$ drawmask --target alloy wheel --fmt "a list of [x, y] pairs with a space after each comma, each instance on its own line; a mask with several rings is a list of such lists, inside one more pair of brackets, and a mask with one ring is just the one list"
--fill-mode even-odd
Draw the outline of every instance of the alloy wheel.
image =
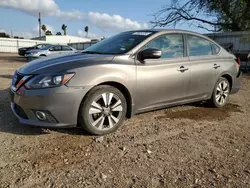
[[225, 101], [226, 102], [229, 95], [229, 84], [225, 81], [224, 80], [222, 81], [217, 85], [215, 98], [217, 103], [220, 105], [224, 105]]
[[121, 99], [115, 94], [113, 93], [105, 92], [95, 98], [91, 104], [90, 108], [89, 109], [89, 118], [92, 126], [97, 129], [102, 131], [105, 130], [112, 129], [120, 120], [122, 116], [123, 112], [123, 108]]

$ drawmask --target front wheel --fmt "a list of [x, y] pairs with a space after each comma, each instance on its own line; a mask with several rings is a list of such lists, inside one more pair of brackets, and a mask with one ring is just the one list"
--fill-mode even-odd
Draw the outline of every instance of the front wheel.
[[230, 89], [230, 85], [227, 79], [223, 77], [221, 77], [217, 82], [214, 89], [211, 99], [209, 101], [212, 106], [218, 108], [225, 106], [227, 104], [229, 97]]
[[88, 93], [82, 103], [80, 108], [79, 121], [82, 127], [87, 131], [92, 134], [97, 135], [104, 135], [115, 131], [124, 121], [127, 109], [127, 105], [126, 100], [123, 94], [117, 89], [111, 86], [106, 85], [102, 85], [94, 88]]

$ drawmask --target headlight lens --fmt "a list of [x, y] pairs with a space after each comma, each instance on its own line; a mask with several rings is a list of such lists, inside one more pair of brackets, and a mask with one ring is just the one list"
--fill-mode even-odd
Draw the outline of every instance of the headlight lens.
[[25, 87], [28, 89], [33, 89], [46, 88], [60, 86], [66, 84], [74, 75], [74, 73], [69, 73], [71, 74], [55, 75], [40, 75], [36, 76], [30, 80], [25, 84]]

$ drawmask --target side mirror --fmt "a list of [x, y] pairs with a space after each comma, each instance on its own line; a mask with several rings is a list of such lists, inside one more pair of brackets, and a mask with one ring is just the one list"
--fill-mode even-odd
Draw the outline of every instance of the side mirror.
[[139, 56], [140, 60], [151, 59], [159, 59], [162, 55], [162, 51], [158, 49], [154, 48], [148, 48], [150, 49], [146, 49], [140, 52]]

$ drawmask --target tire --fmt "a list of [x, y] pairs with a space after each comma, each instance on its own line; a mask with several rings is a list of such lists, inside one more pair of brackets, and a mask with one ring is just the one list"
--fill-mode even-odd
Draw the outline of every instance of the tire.
[[45, 54], [41, 54], [40, 57], [46, 57], [46, 55]]
[[127, 110], [127, 105], [126, 100], [123, 94], [119, 90], [114, 87], [106, 85], [95, 86], [85, 97], [80, 106], [79, 115], [79, 122], [82, 127], [89, 133], [95, 135], [103, 135], [111, 133], [117, 130], [117, 129], [123, 122], [125, 118]]
[[229, 98], [230, 88], [230, 84], [228, 80], [226, 78], [222, 77], [216, 82], [211, 99], [210, 98], [209, 103], [212, 107], [219, 108], [224, 107], [227, 103]]

